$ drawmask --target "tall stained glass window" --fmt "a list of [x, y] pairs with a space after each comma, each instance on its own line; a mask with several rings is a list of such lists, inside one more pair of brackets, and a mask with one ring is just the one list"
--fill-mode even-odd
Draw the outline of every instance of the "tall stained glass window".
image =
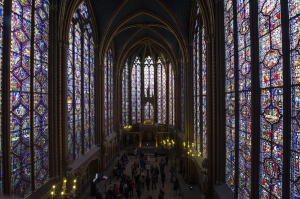
[[109, 48], [106, 54], [104, 66], [104, 112], [105, 114], [104, 119], [104, 123], [105, 133], [107, 134], [111, 134], [113, 130], [113, 56], [111, 48]]
[[153, 60], [151, 56], [147, 56], [145, 59], [144, 64], [144, 91], [145, 97], [152, 97], [154, 94], [154, 71]]
[[239, 99], [238, 104], [239, 114], [238, 116], [239, 120], [238, 124], [239, 144], [239, 181], [238, 190], [239, 198], [251, 198], [251, 136], [251, 93], [251, 62], [250, 27], [250, 15], [249, 0], [245, 0], [237, 2], [237, 27], [238, 47], [237, 51], [238, 55], [238, 93]]
[[291, 75], [290, 73], [291, 81], [291, 141], [290, 162], [290, 190], [290, 198], [300, 198], [299, 180], [300, 170], [300, 1], [294, 0], [289, 0], [289, 20], [290, 42], [290, 67]]
[[200, 47], [199, 49], [200, 43], [200, 36], [201, 34], [198, 20], [196, 20], [195, 25], [194, 31], [193, 50], [193, 94], [194, 114], [194, 140], [197, 150], [200, 150], [201, 131], [200, 126], [201, 128], [201, 102], [200, 98], [201, 84], [201, 71], [200, 60], [201, 62], [200, 53]]
[[165, 66], [162, 61], [161, 58], [158, 58], [157, 65], [157, 104], [158, 108], [157, 109], [157, 113], [158, 123], [161, 123], [165, 124], [166, 123], [167, 115], [166, 117], [167, 109], [167, 97], [166, 82], [167, 78]]
[[202, 45], [201, 59], [202, 63], [201, 75], [202, 93], [201, 99], [202, 103], [202, 143], [202, 153], [204, 158], [208, 157], [207, 156], [207, 116], [206, 111], [207, 107], [206, 96], [206, 56], [206, 42], [204, 36], [204, 27], [201, 28], [202, 35], [201, 39]]
[[[10, 127], [11, 133], [11, 176], [12, 190], [15, 197], [27, 197], [34, 190], [39, 188], [49, 180], [49, 152], [48, 117], [48, 59], [49, 25], [49, 1], [45, 0], [41, 1], [26, 1], [12, 0], [11, 16], [10, 71], [10, 101], [11, 123]], [[3, 8], [4, 1], [0, 2], [0, 23], [1, 35], [0, 56], [2, 56]], [[0, 160], [0, 191], [2, 191], [2, 160]], [[33, 36], [31, 31], [36, 32]], [[30, 161], [34, 159], [34, 164]], [[31, 25], [34, 25], [32, 30]]]
[[233, 0], [224, 0], [224, 29], [226, 37], [225, 38], [225, 111], [226, 109], [225, 116], [225, 121], [226, 143], [226, 183], [233, 192], [235, 189], [235, 130], [235, 116], [236, 118], [235, 111], [235, 84], [234, 51], [234, 30], [233, 7]]
[[[0, 78], [0, 93], [2, 93], [2, 74], [3, 76], [2, 69], [2, 61], [3, 43], [2, 45], [3, 39], [3, 21], [4, 9], [3, 11], [4, 4], [4, 0], [1, 2], [0, 3]], [[0, 100], [0, 155], [1, 153], [0, 158], [0, 195], [2, 195], [3, 176], [2, 177], [3, 171], [3, 166], [2, 161], [3, 163], [2, 156], [3, 152], [2, 151], [2, 115], [2, 108], [1, 110], [2, 104], [2, 97]]]
[[207, 157], [206, 147], [207, 133], [206, 105], [206, 46], [206, 42], [204, 36], [204, 28], [201, 24], [201, 20], [198, 19], [200, 15], [197, 15], [197, 19], [195, 21], [193, 39], [193, 95], [194, 117], [194, 143], [198, 152], [202, 153], [202, 157]]
[[175, 125], [175, 96], [174, 87], [175, 89], [174, 80], [174, 74], [173, 70], [172, 65], [173, 64], [169, 63], [169, 124], [171, 125]]
[[[258, 0], [258, 9], [259, 13], [258, 18], [259, 38], [260, 86], [261, 101], [260, 130], [260, 157], [260, 194], [263, 197], [274, 197], [281, 198], [282, 193], [283, 153], [283, 89], [282, 43], [281, 14], [280, 1], [278, 0], [273, 1], [267, 0]], [[266, 25], [267, 22], [270, 25]]]
[[[258, 189], [261, 198], [284, 198], [288, 193], [290, 198], [300, 198], [299, 183], [299, 159], [300, 147], [299, 142], [300, 122], [300, 91], [299, 87], [300, 75], [300, 2], [295, 0], [284, 1], [258, 0], [254, 2], [247, 0], [240, 1], [232, 0], [224, 0], [225, 46], [225, 81], [231, 80], [239, 87], [232, 90], [232, 99], [227, 98], [228, 92], [227, 82], [225, 89], [225, 107], [227, 111], [231, 101], [239, 106], [231, 108], [234, 116], [238, 119], [232, 118], [229, 121], [238, 122], [233, 128], [231, 135], [226, 134], [227, 144], [226, 157], [238, 158], [237, 169], [226, 164], [226, 171], [238, 172], [239, 178], [231, 180], [230, 175], [226, 176], [228, 186], [234, 191], [236, 184], [239, 198], [253, 198], [250, 194], [252, 189]], [[259, 145], [259, 181], [256, 187], [251, 187], [252, 173], [251, 163], [253, 158], [251, 145]], [[251, 113], [253, 109], [252, 99], [260, 99], [259, 108], [260, 116], [257, 120], [260, 131], [254, 132], [252, 126]], [[260, 93], [251, 94], [251, 90], [254, 85], [255, 77], [251, 77], [252, 69], [251, 62], [256, 57], [259, 64], [258, 71], [259, 79], [257, 87]], [[250, 50], [256, 40], [250, 40], [250, 27], [258, 34], [258, 51]], [[250, 26], [250, 21], [251, 12], [250, 3], [257, 6], [257, 21], [254, 21], [256, 25]], [[260, 136], [259, 143], [251, 139], [254, 133]], [[285, 18], [289, 21], [288, 28], [283, 28]], [[237, 143], [239, 151], [230, 151], [229, 147], [234, 148]], [[239, 63], [228, 62], [231, 57], [236, 59]], [[231, 10], [236, 3], [236, 14]], [[229, 25], [235, 19], [237, 26]], [[237, 42], [236, 49], [232, 46], [233, 42]], [[282, 51], [290, 48], [289, 54]], [[289, 152], [290, 156], [286, 157], [284, 151]], [[228, 123], [227, 116], [229, 115], [226, 111], [226, 124]], [[290, 176], [283, 176], [286, 171]], [[237, 111], [238, 115], [234, 115]]]
[[129, 68], [128, 59], [125, 64], [124, 68], [122, 72], [122, 125], [124, 126], [129, 124], [129, 101], [130, 103], [129, 94]]
[[71, 22], [69, 36], [68, 60], [67, 71], [67, 90], [68, 130], [68, 150], [70, 158], [75, 159], [89, 150], [95, 143], [95, 122], [94, 118], [95, 114], [94, 101], [94, 43], [92, 30], [89, 21], [88, 9], [85, 3], [83, 2], [74, 14]]
[[[157, 123], [167, 124], [169, 120], [171, 125], [175, 125], [175, 92], [174, 73], [171, 64], [166, 64], [163, 56], [158, 56], [155, 62], [150, 55], [146, 55], [142, 61], [140, 57], [136, 56], [131, 66], [127, 62], [124, 66], [122, 76], [122, 108], [123, 120], [125, 115], [129, 114], [129, 110], [131, 110], [131, 124], [140, 124], [142, 121], [142, 111], [144, 119], [153, 119], [157, 118]], [[131, 100], [130, 102], [128, 98], [128, 110], [125, 104], [128, 95]], [[131, 83], [131, 89], [127, 88], [127, 81]], [[130, 79], [127, 79], [129, 75], [126, 74], [130, 74]]]
[[181, 64], [180, 67], [181, 73], [179, 74], [181, 74], [180, 78], [181, 84], [180, 83], [181, 87], [181, 132], [185, 132], [185, 78], [186, 80], [185, 76], [185, 72], [186, 73], [182, 57], [180, 63]]
[[139, 57], [136, 57], [133, 64], [132, 68], [131, 77], [131, 98], [132, 116], [132, 124], [136, 124], [141, 123], [141, 117], [142, 119], [141, 112], [141, 69], [141, 62]]

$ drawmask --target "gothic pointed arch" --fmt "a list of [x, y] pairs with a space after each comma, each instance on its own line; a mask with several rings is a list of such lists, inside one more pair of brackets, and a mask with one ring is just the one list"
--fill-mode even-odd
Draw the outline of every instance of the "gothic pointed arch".
[[95, 144], [95, 77], [94, 79], [95, 71], [95, 47], [94, 34], [91, 25], [89, 13], [89, 10], [85, 2], [82, 2], [74, 13], [70, 25], [69, 36], [67, 67], [67, 74], [66, 78], [67, 86], [67, 130], [68, 158], [74, 160], [89, 151]]

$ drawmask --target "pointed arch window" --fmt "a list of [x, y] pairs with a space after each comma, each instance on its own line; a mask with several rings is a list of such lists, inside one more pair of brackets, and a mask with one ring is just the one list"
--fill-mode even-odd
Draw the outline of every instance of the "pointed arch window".
[[113, 85], [114, 87], [113, 78], [113, 57], [112, 50], [110, 47], [107, 52], [105, 57], [104, 68], [104, 123], [105, 133], [108, 135], [112, 133], [113, 131]]
[[181, 94], [180, 92], [181, 96], [181, 132], [185, 132], [185, 78], [186, 80], [185, 76], [185, 72], [186, 73], [182, 57], [180, 63], [181, 77], [180, 75], [181, 83]]
[[169, 62], [169, 77], [168, 75], [169, 81], [169, 87], [168, 85], [169, 91], [169, 124], [171, 125], [175, 125], [175, 95], [174, 88], [175, 90], [174, 77], [174, 73], [171, 62], [170, 64]]
[[167, 119], [166, 116], [167, 116], [166, 112], [167, 114], [167, 85], [166, 83], [167, 79], [166, 70], [164, 65], [160, 58], [158, 58], [157, 65], [157, 104], [158, 108], [157, 111], [158, 123], [162, 123], [165, 124]]
[[67, 95], [68, 117], [68, 150], [70, 158], [75, 159], [88, 151], [91, 147], [95, 145], [95, 125], [94, 118], [95, 114], [94, 101], [94, 45], [93, 34], [90, 23], [87, 5], [83, 2], [75, 12], [72, 19], [70, 27], [69, 40], [67, 74], [67, 86], [68, 90]]
[[147, 56], [144, 62], [144, 91], [145, 97], [152, 97], [154, 93], [154, 71], [153, 60], [151, 56]]
[[132, 115], [132, 124], [142, 123], [141, 122], [142, 117], [141, 110], [141, 79], [142, 81], [141, 76], [141, 62], [139, 57], [136, 57], [133, 64], [131, 75], [131, 97]]
[[203, 157], [207, 157], [206, 146], [207, 135], [206, 132], [207, 127], [206, 125], [207, 121], [206, 116], [206, 42], [204, 36], [204, 28], [201, 24], [201, 21], [197, 18], [195, 22], [194, 30], [193, 47], [193, 94], [194, 116], [194, 141], [197, 151], [201, 153]]
[[129, 105], [130, 101], [129, 96], [129, 76], [129, 65], [128, 61], [130, 60], [127, 60], [125, 64], [124, 68], [122, 72], [122, 125], [124, 126], [129, 124]]
[[[131, 95], [131, 100], [129, 103], [132, 117], [130, 119], [129, 123], [134, 124], [140, 124], [142, 121], [142, 111], [144, 114], [144, 119], [153, 119], [155, 122], [167, 124], [169, 122], [170, 125], [175, 125], [175, 89], [174, 72], [171, 63], [166, 63], [162, 57], [157, 57], [157, 61], [155, 63], [150, 55], [147, 55], [142, 62], [140, 57], [135, 57], [131, 68], [127, 69], [127, 63], [125, 63], [122, 74], [122, 96], [123, 102], [122, 111], [123, 115], [129, 114], [125, 104], [127, 92]], [[129, 81], [131, 85], [131, 89], [126, 89], [127, 86], [126, 81]], [[129, 70], [130, 78], [127, 74], [126, 70]], [[123, 117], [123, 125], [126, 125], [124, 119]], [[141, 63], [144, 63], [143, 68]]]

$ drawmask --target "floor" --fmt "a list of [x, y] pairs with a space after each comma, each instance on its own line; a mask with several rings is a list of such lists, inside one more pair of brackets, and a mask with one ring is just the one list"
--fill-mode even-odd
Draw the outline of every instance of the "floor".
[[[198, 188], [197, 185], [190, 185], [184, 182], [183, 175], [177, 172], [177, 177], [179, 181], [180, 187], [180, 192], [174, 193], [173, 188], [174, 183], [170, 182], [171, 176], [169, 171], [170, 169], [170, 162], [165, 168], [166, 180], [163, 189], [161, 180], [158, 181], [156, 189], [151, 189], [151, 183], [150, 186], [150, 190], [147, 190], [146, 186], [142, 190], [141, 188], [142, 194], [141, 199], [148, 199], [149, 196], [152, 196], [153, 199], [158, 199], [158, 188], [162, 188], [164, 192], [164, 199], [182, 199], [180, 198], [189, 199], [187, 198], [196, 199], [200, 199], [205, 198]], [[113, 187], [115, 183], [118, 187], [120, 182], [116, 177], [112, 175], [112, 167], [107, 172], [109, 176], [107, 180], [103, 180], [97, 185], [98, 189], [102, 191], [103, 198], [105, 198], [105, 193], [108, 189]], [[124, 172], [127, 176], [128, 174], [131, 178], [131, 165], [136, 161], [138, 161], [138, 158], [134, 156], [128, 156], [129, 161]], [[150, 160], [150, 164], [158, 165], [163, 157], [158, 157], [157, 163], [154, 156], [149, 154]], [[93, 199], [97, 197], [90, 196], [90, 187], [86, 192], [82, 198], [85, 199]], [[135, 188], [133, 192], [133, 197], [130, 197], [130, 199], [138, 199], [136, 191], [135, 192]], [[175, 155], [171, 153], [175, 151], [170, 150], [169, 157], [175, 157]], [[117, 157], [114, 161], [116, 162], [111, 165], [116, 165], [116, 163], [121, 157]], [[179, 164], [179, 159], [175, 161]], [[191, 186], [194, 188], [191, 190]], [[120, 153], [125, 152], [125, 150]], [[176, 167], [179, 168], [179, 166]]]

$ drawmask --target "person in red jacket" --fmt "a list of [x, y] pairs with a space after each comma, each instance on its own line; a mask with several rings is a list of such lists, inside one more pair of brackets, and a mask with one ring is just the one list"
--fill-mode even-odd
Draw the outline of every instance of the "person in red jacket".
[[116, 196], [118, 196], [119, 192], [118, 194], [118, 186], [115, 184], [114, 183], [113, 194]]

